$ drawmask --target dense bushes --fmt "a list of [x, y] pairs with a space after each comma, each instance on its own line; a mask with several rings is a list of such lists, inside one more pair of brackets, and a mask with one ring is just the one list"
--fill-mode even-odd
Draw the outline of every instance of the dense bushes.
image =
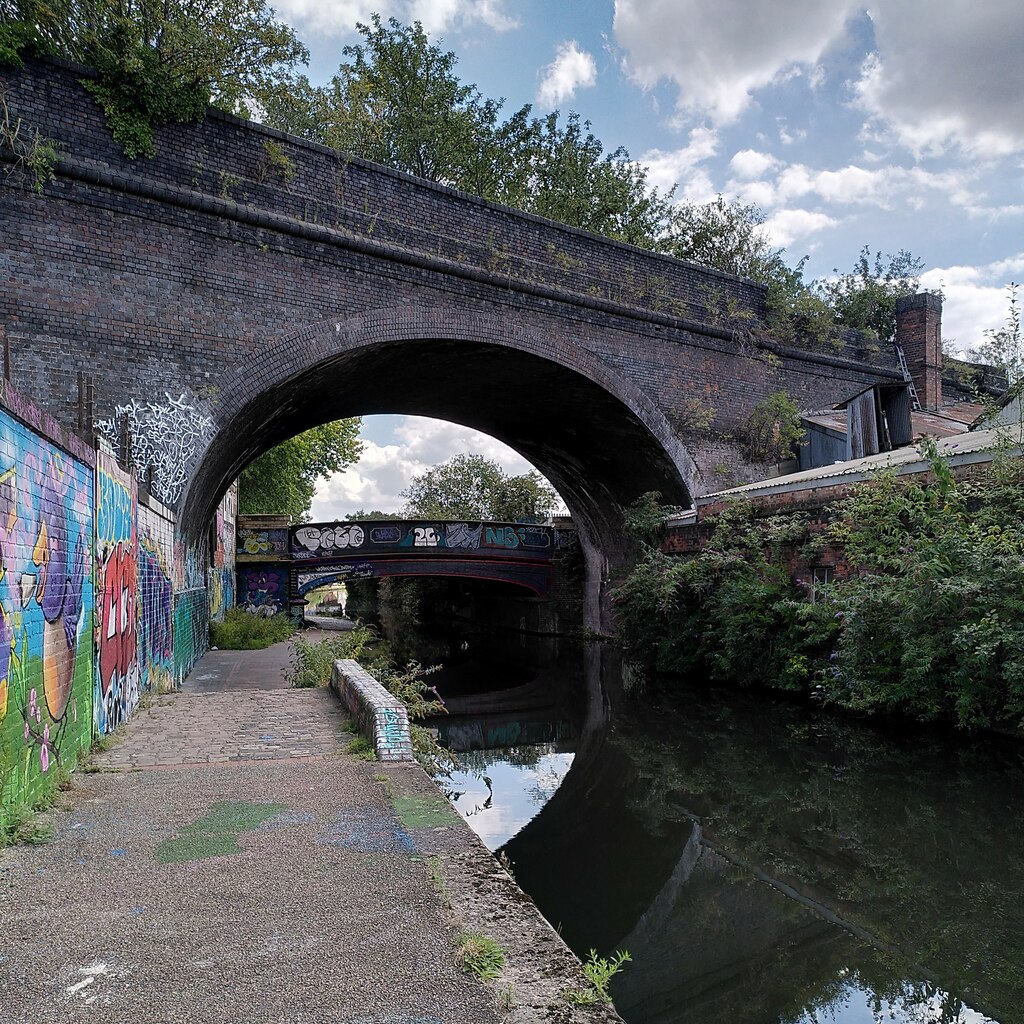
[[835, 507], [830, 539], [842, 544], [853, 572], [848, 579], [834, 581], [813, 605], [806, 598], [806, 585], [792, 579], [780, 556], [784, 549], [814, 544], [800, 515], [758, 518], [749, 506], [738, 502], [717, 518], [712, 541], [695, 557], [678, 559], [651, 548], [615, 595], [623, 638], [628, 648], [661, 671], [705, 673], [714, 682], [748, 683], [809, 692], [827, 703], [863, 712], [894, 711], [923, 720], [949, 719], [966, 728], [1020, 720], [1024, 714], [1024, 480], [1020, 466], [999, 463], [983, 484], [958, 484], [931, 448], [935, 482], [928, 486], [883, 475]]
[[260, 650], [287, 639], [294, 633], [296, 628], [286, 614], [280, 613], [271, 617], [256, 616], [239, 608], [232, 608], [226, 612], [223, 621], [210, 621], [210, 646], [223, 650]]

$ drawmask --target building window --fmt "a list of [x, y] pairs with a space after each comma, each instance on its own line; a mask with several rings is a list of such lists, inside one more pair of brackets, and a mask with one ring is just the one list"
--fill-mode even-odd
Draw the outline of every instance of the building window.
[[832, 567], [824, 566], [812, 568], [811, 604], [816, 603], [825, 597], [829, 586], [832, 582], [834, 577], [834, 571]]

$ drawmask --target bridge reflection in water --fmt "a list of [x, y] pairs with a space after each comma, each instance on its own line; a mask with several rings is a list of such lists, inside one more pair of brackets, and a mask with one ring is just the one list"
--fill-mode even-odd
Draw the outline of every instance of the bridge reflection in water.
[[[503, 847], [518, 881], [575, 951], [629, 949], [634, 960], [612, 984], [616, 1005], [626, 1020], [638, 1024], [852, 1024], [942, 1022], [1022, 1024], [1024, 906], [1024, 822], [1006, 813], [1024, 793], [1024, 754], [1019, 745], [966, 744], [928, 733], [903, 738], [806, 709], [698, 688], [678, 688], [670, 700], [648, 693], [643, 701], [624, 698], [619, 666], [610, 651], [593, 648], [579, 658], [568, 689], [584, 687], [588, 706], [575, 712], [577, 740], [553, 739], [538, 749], [516, 741], [509, 750], [472, 751], [464, 775], [443, 782], [472, 824], [482, 823], [492, 842], [533, 816]], [[452, 736], [498, 736], [492, 709], [478, 722], [453, 716], [447, 727]], [[520, 792], [507, 796], [518, 775]], [[558, 791], [549, 792], [568, 766]]]

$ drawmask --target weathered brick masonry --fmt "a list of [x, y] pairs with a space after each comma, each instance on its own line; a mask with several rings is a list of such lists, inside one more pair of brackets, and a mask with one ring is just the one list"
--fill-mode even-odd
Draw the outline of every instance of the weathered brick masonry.
[[[575, 513], [592, 578], [618, 549], [621, 506], [654, 488], [679, 503], [721, 484], [722, 471], [743, 476], [741, 461], [701, 443], [687, 423], [694, 405], [714, 408], [713, 430], [732, 432], [768, 393], [786, 389], [801, 406], [826, 405], [895, 370], [848, 360], [776, 350], [779, 362], [769, 370], [763, 345], [743, 344], [719, 323], [727, 304], [760, 317], [765, 293], [758, 286], [500, 207], [215, 113], [200, 125], [171, 126], [158, 133], [155, 159], [126, 162], [73, 67], [39, 63], [24, 70], [0, 70], [10, 110], [60, 145], [58, 177], [39, 194], [12, 179], [0, 188], [0, 324], [6, 324], [15, 355], [15, 383], [64, 423], [76, 422], [79, 370], [95, 379], [97, 416], [115, 437], [126, 414], [156, 473], [155, 493], [178, 510], [180, 525], [192, 540], [201, 537], [226, 486], [252, 457], [296, 431], [334, 417], [384, 412], [432, 415], [475, 426], [512, 444], [552, 479]], [[267, 157], [266, 142], [276, 142], [294, 164], [295, 176], [285, 182]], [[168, 437], [185, 438], [168, 452]]]

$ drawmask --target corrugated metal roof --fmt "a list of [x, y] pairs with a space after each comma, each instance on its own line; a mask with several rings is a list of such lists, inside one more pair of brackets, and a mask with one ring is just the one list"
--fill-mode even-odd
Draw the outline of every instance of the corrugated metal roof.
[[[960, 433], [977, 420], [986, 407], [982, 403], [962, 402], [934, 411], [915, 411], [911, 413], [912, 430], [915, 437], [925, 434], [942, 438]], [[811, 424], [839, 432], [845, 435], [847, 428], [846, 408], [842, 410], [821, 410], [804, 413], [801, 418]]]
[[[832, 483], [847, 483], [870, 478], [873, 473], [891, 467], [901, 474], [926, 471], [929, 465], [914, 445], [861, 458], [756, 482], [702, 496], [696, 500], [698, 505], [705, 505], [724, 498], [804, 490]], [[994, 450], [1006, 444], [1006, 430], [987, 430], [960, 433], [937, 440], [938, 451], [954, 464], [989, 461]], [[1022, 454], [1021, 444], [1011, 445], [1011, 454]]]

